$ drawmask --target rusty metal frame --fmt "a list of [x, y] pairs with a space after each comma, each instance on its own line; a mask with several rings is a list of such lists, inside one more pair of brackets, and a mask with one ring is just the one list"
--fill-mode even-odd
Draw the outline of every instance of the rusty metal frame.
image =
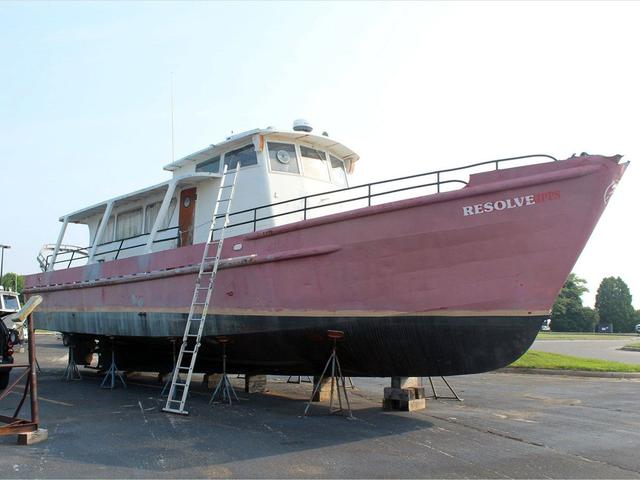
[[[35, 347], [35, 337], [32, 319], [31, 313], [28, 317], [28, 352], [29, 364], [8, 364], [4, 365], [0, 364], [0, 369], [17, 368], [26, 368], [0, 395], [0, 401], [5, 398], [14, 390], [18, 390], [18, 385], [25, 376], [28, 377], [25, 383], [21, 398], [12, 417], [0, 415], [0, 436], [12, 435], [22, 433], [37, 431], [39, 427], [39, 409], [37, 389], [37, 381]], [[30, 397], [31, 417], [30, 419], [19, 418], [18, 416], [25, 402], [27, 395]]]

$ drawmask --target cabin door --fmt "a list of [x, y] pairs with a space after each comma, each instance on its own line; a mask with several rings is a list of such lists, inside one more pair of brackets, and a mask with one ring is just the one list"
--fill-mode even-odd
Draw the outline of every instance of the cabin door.
[[196, 188], [191, 188], [182, 191], [180, 197], [179, 224], [180, 236], [180, 246], [186, 246], [194, 244], [193, 242], [196, 196]]

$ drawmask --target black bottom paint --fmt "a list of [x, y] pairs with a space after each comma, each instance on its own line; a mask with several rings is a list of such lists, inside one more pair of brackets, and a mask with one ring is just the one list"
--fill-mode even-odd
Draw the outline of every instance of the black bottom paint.
[[[328, 329], [345, 331], [345, 338], [338, 343], [338, 353], [344, 374], [350, 376], [447, 376], [486, 372], [507, 366], [521, 356], [532, 344], [545, 317], [538, 316], [506, 317], [476, 316], [470, 317], [286, 317], [239, 316], [209, 318], [206, 323], [216, 325], [216, 335], [230, 336], [231, 341], [227, 347], [228, 373], [303, 375], [320, 374], [330, 354], [331, 342], [325, 337]], [[111, 345], [115, 348], [118, 367], [123, 370], [169, 372], [172, 368], [173, 346], [169, 337], [142, 337], [116, 336], [113, 341], [103, 336], [85, 333], [74, 335], [75, 341], [81, 346], [75, 350], [80, 362], [97, 340], [103, 366], [109, 366]], [[196, 372], [214, 373], [221, 371], [221, 347], [215, 341], [215, 336], [206, 333], [197, 359]], [[175, 351], [179, 349], [182, 338], [176, 338]]]

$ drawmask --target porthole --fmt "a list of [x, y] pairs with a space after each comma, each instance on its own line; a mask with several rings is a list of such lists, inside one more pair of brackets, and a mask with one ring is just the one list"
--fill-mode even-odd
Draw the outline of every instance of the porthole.
[[191, 201], [190, 196], [189, 198], [188, 196], [184, 198], [183, 203], [183, 207], [185, 208], [189, 208]]
[[291, 159], [289, 152], [285, 150], [278, 150], [276, 156], [279, 162], [283, 164], [289, 164], [289, 163]]

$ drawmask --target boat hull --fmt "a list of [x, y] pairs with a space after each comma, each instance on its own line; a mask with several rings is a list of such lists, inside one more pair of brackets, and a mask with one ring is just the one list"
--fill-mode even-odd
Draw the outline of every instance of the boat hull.
[[[246, 330], [261, 331], [249, 334], [235, 333], [228, 334], [227, 361], [229, 372], [250, 374], [315, 375], [320, 374], [333, 346], [326, 336], [327, 330], [342, 330], [346, 336], [337, 344], [340, 360], [344, 374], [351, 376], [443, 376], [484, 372], [500, 368], [513, 362], [527, 350], [535, 338], [545, 317], [421, 317], [282, 317], [228, 316], [216, 320], [221, 322], [221, 329], [228, 332]], [[119, 367], [125, 370], [142, 370], [168, 372], [172, 369], [172, 345], [166, 337], [116, 337], [115, 341], [104, 339], [104, 347], [109, 349], [114, 345]], [[196, 366], [196, 371], [212, 373], [221, 370], [221, 349], [214, 337], [208, 336], [203, 339]], [[224, 329], [226, 323], [234, 324], [232, 329]], [[110, 354], [104, 358], [110, 362]]]
[[[212, 340], [217, 335], [230, 336], [229, 367], [241, 372], [313, 374], [322, 369], [329, 352], [326, 329], [344, 330], [346, 335], [339, 348], [345, 371], [354, 376], [403, 376], [468, 374], [505, 367], [528, 349], [583, 248], [625, 167], [618, 164], [619, 157], [579, 157], [568, 160], [473, 175], [467, 188], [345, 212], [226, 239], [211, 312], [204, 330], [205, 346], [197, 358], [199, 371], [216, 371], [221, 357]], [[35, 318], [38, 327], [80, 334], [88, 338], [116, 337], [123, 347], [119, 364], [130, 362], [131, 369], [158, 369], [172, 360], [169, 339], [182, 336], [204, 245], [198, 245], [35, 275], [27, 278], [28, 292], [43, 295], [45, 302]]]

